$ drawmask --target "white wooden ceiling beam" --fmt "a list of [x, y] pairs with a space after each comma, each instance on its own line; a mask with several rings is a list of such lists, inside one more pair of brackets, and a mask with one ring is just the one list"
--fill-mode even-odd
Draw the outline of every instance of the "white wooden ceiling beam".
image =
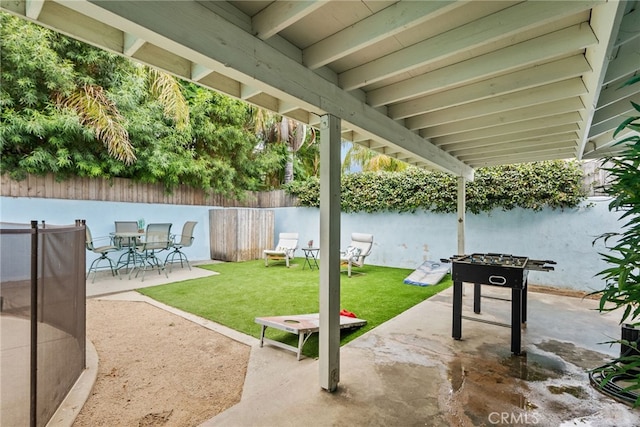
[[499, 76], [471, 84], [392, 105], [388, 109], [389, 116], [396, 120], [429, 112], [501, 95], [560, 81], [574, 77], [578, 77], [591, 69], [584, 56], [580, 54], [534, 67]]
[[346, 71], [339, 75], [339, 85], [346, 90], [356, 89], [434, 62], [463, 51], [471, 52], [480, 46], [488, 44], [496, 40], [516, 34], [538, 25], [589, 9], [596, 2], [592, 1], [584, 2], [563, 2], [551, 8], [543, 2], [523, 2], [439, 35], [413, 45], [378, 59]]
[[495, 126], [499, 126], [505, 123], [514, 123], [534, 119], [553, 116], [558, 114], [571, 113], [584, 108], [584, 106], [579, 98], [572, 98], [541, 105], [530, 108], [523, 108], [503, 113], [494, 114], [464, 121], [438, 126], [423, 129], [419, 132], [422, 137], [431, 139], [445, 135], [489, 128]]
[[305, 1], [295, 0], [297, 1], [275, 1], [257, 14], [252, 19], [252, 28], [254, 33], [259, 39], [264, 40], [268, 39], [309, 14], [326, 4], [327, 0], [321, 1], [317, 0]]
[[494, 157], [490, 159], [470, 159], [468, 163], [475, 168], [495, 166], [508, 164], [525, 163], [540, 161], [559, 159], [568, 159], [574, 157], [575, 148], [570, 147], [553, 150], [549, 150], [542, 153], [528, 153], [525, 161], [522, 156], [518, 155], [501, 157]]
[[508, 143], [524, 140], [530, 140], [537, 137], [543, 137], [552, 135], [573, 133], [575, 137], [579, 129], [576, 123], [557, 126], [551, 126], [546, 128], [542, 131], [538, 129], [507, 134], [491, 136], [462, 142], [438, 145], [446, 150], [450, 153], [456, 155], [452, 152], [479, 147], [486, 147]]
[[136, 52], [145, 44], [145, 40], [142, 39], [126, 32], [123, 33], [124, 38], [123, 45], [124, 45], [122, 53], [126, 56], [133, 57]]
[[588, 24], [574, 26], [489, 53], [399, 82], [367, 92], [367, 101], [370, 105], [375, 107], [398, 102], [487, 78], [517, 70], [535, 63], [564, 56], [567, 51], [578, 52], [588, 46], [599, 42]]
[[577, 97], [587, 92], [581, 78], [577, 77], [569, 80], [554, 83], [540, 87], [533, 88], [496, 97], [461, 105], [444, 110], [440, 110], [420, 115], [406, 119], [405, 125], [412, 130], [454, 122], [461, 121], [483, 116], [551, 102], [571, 97]]
[[[640, 60], [640, 37], [633, 39], [629, 42], [619, 47], [617, 57], [609, 63], [603, 84], [608, 84], [620, 79], [637, 71]], [[640, 27], [635, 31], [640, 32]]]
[[587, 106], [586, 115], [581, 124], [579, 134], [577, 150], [575, 155], [577, 159], [581, 159], [582, 154], [588, 135], [600, 90], [605, 80], [609, 63], [616, 40], [616, 33], [614, 29], [618, 28], [623, 18], [627, 2], [620, 2], [610, 2], [596, 6], [592, 9], [590, 23], [599, 43], [586, 49], [585, 56], [594, 69], [594, 73], [588, 73], [583, 76], [584, 83], [589, 90], [588, 94], [582, 97], [583, 104]]
[[620, 115], [614, 115], [604, 119], [600, 118], [598, 123], [593, 123], [589, 130], [589, 137], [590, 139], [599, 135], [601, 135], [611, 130], [615, 130], [620, 124], [626, 118], [635, 111], [630, 103], [628, 105], [626, 110], [622, 109], [625, 105], [620, 104]]
[[610, 104], [608, 106], [598, 109], [594, 114], [592, 122], [592, 125], [597, 125], [612, 118], [618, 118], [620, 122], [625, 119], [620, 117], [633, 111], [633, 107], [631, 103], [633, 101], [638, 103], [640, 100], [636, 99], [635, 95], [631, 95], [631, 96], [618, 100], [618, 102]]
[[517, 150], [511, 150], [507, 149], [502, 151], [489, 152], [485, 152], [474, 155], [470, 155], [460, 156], [465, 161], [476, 163], [480, 161], [485, 162], [494, 159], [500, 159], [501, 161], [505, 159], [522, 159], [524, 154], [526, 154], [527, 161], [534, 161], [528, 159], [553, 154], [551, 158], [564, 158], [562, 157], [557, 157], [558, 153], [566, 153], [568, 158], [574, 156], [575, 148], [575, 140], [567, 140], [564, 145], [557, 144], [559, 142], [554, 142], [548, 145], [543, 144], [537, 147], [524, 148]]
[[196, 82], [202, 79], [213, 72], [214, 70], [210, 69], [206, 67], [196, 63], [192, 63], [191, 68], [191, 79]]
[[399, 2], [392, 5], [308, 47], [303, 50], [303, 64], [312, 69], [316, 69], [376, 43], [429, 20], [434, 19], [457, 6], [455, 0], [433, 2], [429, 1], [423, 2]]
[[241, 84], [241, 99], [246, 100], [247, 100], [258, 95], [263, 92], [259, 89], [246, 84]]
[[616, 38], [614, 46], [617, 47], [623, 44], [627, 43], [633, 39], [640, 38], [640, 31], [638, 31], [640, 28], [640, 8], [634, 10], [623, 16], [620, 26], [618, 34]]
[[640, 85], [630, 85], [622, 87], [614, 84], [607, 87], [601, 91], [598, 100], [598, 105], [597, 109], [600, 109], [614, 103], [618, 102], [623, 99], [636, 95], [640, 92]]
[[581, 120], [580, 113], [570, 113], [558, 114], [550, 116], [495, 126], [482, 129], [475, 129], [470, 131], [455, 133], [432, 139], [433, 143], [440, 147], [445, 148], [448, 144], [452, 144], [468, 142], [486, 138], [493, 138], [517, 133], [556, 127], [557, 126], [569, 126], [577, 130], [577, 122]]
[[450, 153], [461, 158], [464, 157], [471, 157], [483, 155], [493, 155], [496, 153], [505, 154], [514, 154], [533, 149], [535, 151], [536, 149], [541, 150], [552, 148], [559, 143], [570, 141], [575, 145], [576, 135], [574, 131], [569, 133], [563, 133], [555, 135], [543, 136], [537, 136], [534, 138], [512, 141], [504, 143], [465, 149], [452, 149]]
[[26, 0], [25, 7], [25, 14], [29, 19], [37, 20], [39, 17], [44, 5], [44, 0]]

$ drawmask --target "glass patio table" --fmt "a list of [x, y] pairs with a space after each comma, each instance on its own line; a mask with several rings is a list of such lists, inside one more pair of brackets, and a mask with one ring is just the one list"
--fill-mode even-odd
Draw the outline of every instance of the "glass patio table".
[[[127, 232], [121, 232], [111, 232], [110, 235], [114, 241], [115, 245], [122, 248], [127, 248], [126, 252], [121, 255], [116, 264], [116, 270], [119, 270], [123, 268], [128, 268], [136, 265], [136, 259], [137, 255], [136, 250], [136, 245], [140, 243], [140, 238], [145, 235], [145, 231]], [[127, 242], [125, 245], [121, 244], [125, 241]]]

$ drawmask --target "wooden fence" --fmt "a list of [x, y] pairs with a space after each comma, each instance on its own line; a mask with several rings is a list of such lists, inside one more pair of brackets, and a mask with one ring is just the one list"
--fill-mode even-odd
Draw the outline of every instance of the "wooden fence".
[[85, 178], [77, 177], [62, 181], [56, 181], [52, 174], [41, 176], [29, 175], [25, 180], [17, 181], [10, 178], [8, 174], [2, 174], [0, 178], [0, 195], [10, 197], [24, 197], [103, 201], [189, 205], [232, 207], [263, 208], [288, 207], [296, 205], [296, 200], [281, 190], [266, 192], [247, 192], [245, 200], [236, 200], [184, 186], [176, 187], [171, 194], [167, 194], [162, 184], [151, 184], [139, 183], [123, 178], [115, 178], [111, 180], [96, 178]]

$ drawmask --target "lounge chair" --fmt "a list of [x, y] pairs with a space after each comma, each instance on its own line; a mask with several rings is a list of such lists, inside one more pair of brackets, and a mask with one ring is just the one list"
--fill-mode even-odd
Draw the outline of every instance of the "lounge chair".
[[298, 248], [298, 233], [279, 233], [279, 240], [274, 250], [264, 250], [263, 253], [265, 263], [265, 267], [268, 266], [269, 259], [281, 260], [285, 260], [286, 266], [290, 267], [290, 260], [294, 258], [296, 249]]
[[348, 278], [352, 276], [352, 266], [362, 267], [364, 265], [365, 259], [371, 252], [373, 245], [373, 234], [357, 233], [351, 233], [351, 242], [345, 251], [340, 251], [340, 260], [342, 266], [347, 265]]

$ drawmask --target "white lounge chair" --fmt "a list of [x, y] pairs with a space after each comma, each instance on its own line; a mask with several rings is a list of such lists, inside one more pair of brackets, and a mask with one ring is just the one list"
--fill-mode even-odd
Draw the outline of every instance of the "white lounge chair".
[[296, 249], [298, 248], [298, 233], [279, 233], [279, 240], [274, 250], [264, 250], [263, 253], [265, 264], [267, 267], [269, 259], [281, 260], [285, 260], [286, 266], [290, 267], [290, 260], [294, 258]]
[[351, 242], [345, 251], [341, 251], [340, 255], [341, 265], [346, 265], [349, 278], [352, 274], [352, 266], [362, 267], [364, 265], [365, 259], [371, 252], [373, 245], [373, 234], [357, 233], [351, 233]]

